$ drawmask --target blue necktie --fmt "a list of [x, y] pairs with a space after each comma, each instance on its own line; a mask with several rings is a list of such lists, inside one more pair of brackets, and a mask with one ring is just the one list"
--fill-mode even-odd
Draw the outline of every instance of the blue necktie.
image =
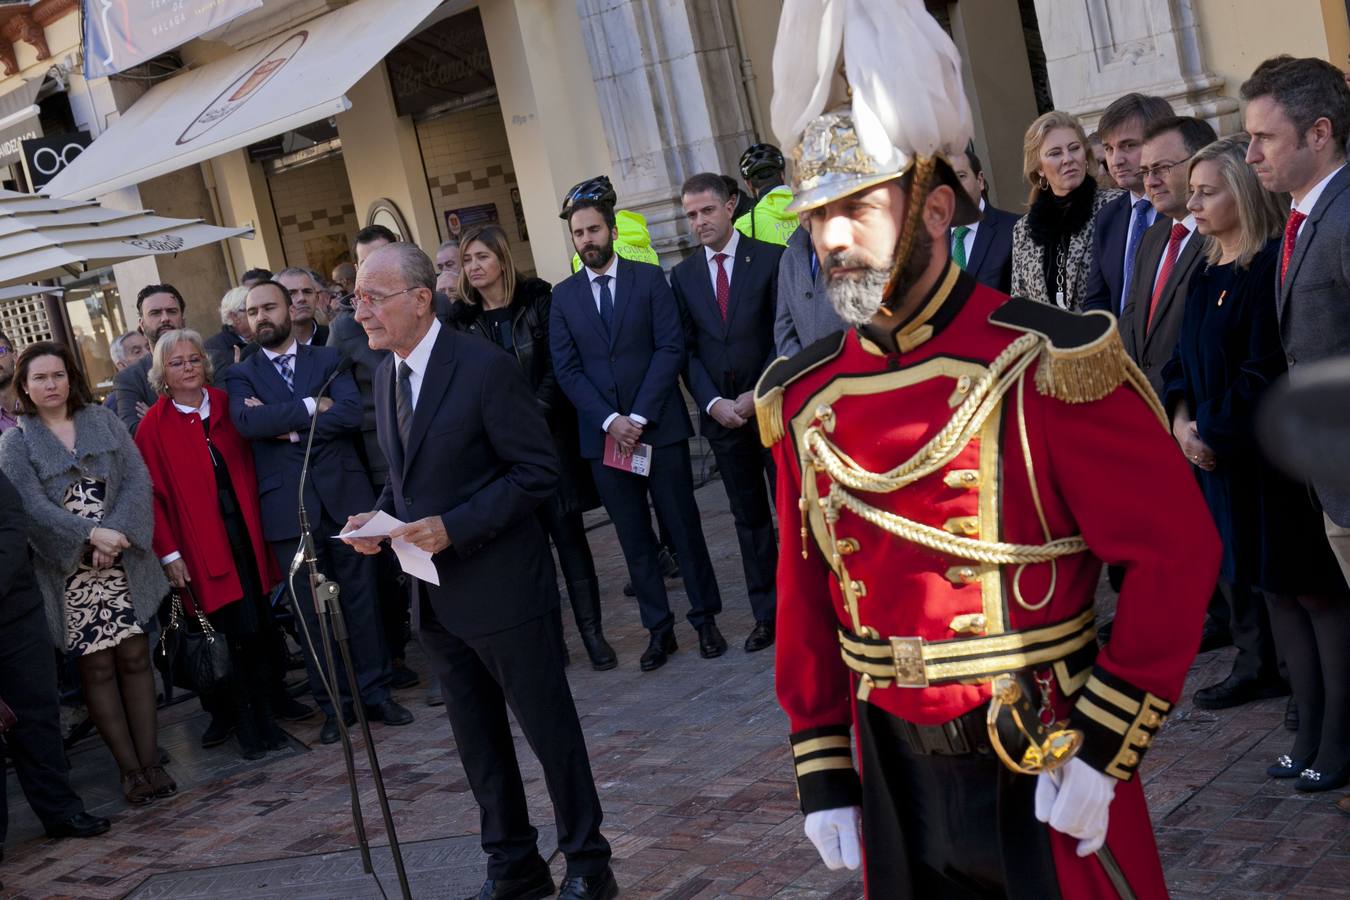
[[1138, 249], [1144, 233], [1149, 226], [1148, 213], [1151, 209], [1150, 201], [1145, 198], [1133, 203], [1130, 227], [1125, 250], [1125, 261], [1126, 267], [1121, 296], [1117, 301], [1115, 312], [1118, 316], [1128, 301], [1129, 293], [1134, 274]]
[[613, 304], [612, 294], [608, 286], [611, 276], [607, 275], [599, 275], [595, 280], [600, 285], [599, 298], [599, 310], [601, 318], [606, 330], [607, 335], [612, 334]]
[[275, 358], [275, 363], [288, 388], [293, 392], [294, 390], [294, 374], [292, 366], [292, 361], [295, 354], [282, 354]]

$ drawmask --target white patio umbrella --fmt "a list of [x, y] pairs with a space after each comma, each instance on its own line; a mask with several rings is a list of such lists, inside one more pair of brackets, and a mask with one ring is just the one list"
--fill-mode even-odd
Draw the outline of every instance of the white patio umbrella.
[[0, 190], [0, 287], [70, 275], [148, 255], [174, 254], [234, 237], [253, 237], [253, 227], [224, 227], [209, 225], [200, 220], [178, 219], [159, 216], [148, 210], [116, 210], [92, 201], [64, 201], [42, 194], [31, 194]]

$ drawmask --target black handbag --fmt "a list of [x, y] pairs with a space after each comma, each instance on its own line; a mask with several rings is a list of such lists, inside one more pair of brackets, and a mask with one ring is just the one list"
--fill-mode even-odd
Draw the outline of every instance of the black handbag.
[[164, 659], [163, 669], [175, 686], [200, 693], [209, 691], [219, 686], [230, 678], [232, 665], [226, 638], [215, 630], [195, 602], [191, 603], [194, 615], [190, 618], [185, 612], [181, 595], [176, 589], [172, 594], [170, 609], [170, 621], [163, 631], [159, 650]]

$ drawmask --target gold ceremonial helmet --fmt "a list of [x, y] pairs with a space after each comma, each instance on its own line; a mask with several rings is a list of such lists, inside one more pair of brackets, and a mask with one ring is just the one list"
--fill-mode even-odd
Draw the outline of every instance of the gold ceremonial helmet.
[[788, 211], [804, 212], [889, 181], [908, 177], [912, 213], [936, 184], [948, 184], [957, 195], [953, 226], [979, 221], [979, 210], [955, 176], [946, 154], [963, 152], [971, 142], [972, 118], [961, 80], [959, 55], [949, 36], [924, 8], [923, 0], [784, 0], [773, 64], [775, 90], [771, 110], [774, 130], [793, 160], [794, 199]]

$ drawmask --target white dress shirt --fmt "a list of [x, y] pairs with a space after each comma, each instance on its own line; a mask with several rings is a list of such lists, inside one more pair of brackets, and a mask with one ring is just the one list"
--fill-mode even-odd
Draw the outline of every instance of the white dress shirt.
[[[290, 354], [292, 375], [294, 378], [298, 342], [293, 337], [289, 344], [279, 351], [272, 351], [265, 347], [260, 347], [261, 352], [264, 353], [280, 375], [280, 369], [276, 363], [277, 359], [284, 355]], [[315, 399], [311, 397], [304, 397], [302, 401], [311, 417], [315, 415], [317, 404]], [[291, 442], [299, 442], [299, 434], [293, 431], [288, 435]]]
[[[1178, 259], [1185, 249], [1190, 240], [1195, 236], [1196, 222], [1193, 214], [1189, 214], [1181, 223], [1189, 230], [1178, 246], [1177, 255]], [[1154, 283], [1153, 292], [1158, 291], [1159, 282], [1167, 252], [1165, 244], [1163, 254], [1159, 261], [1158, 268], [1154, 275]], [[1173, 225], [1177, 224], [1174, 219]]]
[[412, 406], [415, 411], [419, 397], [424, 375], [428, 367], [431, 353], [441, 328], [440, 320], [433, 317], [432, 324], [424, 336], [406, 357], [400, 356], [395, 350], [396, 363], [394, 369], [395, 385], [399, 376], [399, 362], [406, 363], [410, 371], [409, 377], [411, 392]]
[[[1346, 166], [1342, 165], [1330, 173], [1305, 194], [1302, 200], [1295, 200], [1291, 206], [1291, 211], [1297, 211], [1309, 217], [1329, 182]], [[1299, 236], [1306, 223], [1306, 218], [1299, 226]]]
[[[609, 276], [608, 285], [612, 302], [612, 311], [617, 310], [617, 270], [619, 258], [617, 252], [611, 259], [609, 265], [600, 272], [595, 272], [587, 266], [585, 270], [588, 278], [597, 312], [601, 311], [601, 305], [600, 301], [601, 289], [598, 279], [602, 276]], [[602, 425], [602, 430], [608, 432], [609, 425], [622, 414], [616, 411], [606, 417]], [[629, 414], [629, 418], [640, 426], [644, 426], [649, 423], [646, 418], [636, 414]]]
[[[739, 241], [740, 232], [733, 228], [730, 238], [722, 250], [717, 251], [705, 246], [705, 256], [708, 264], [714, 300], [716, 298], [718, 273], [719, 269], [718, 265], [714, 258], [719, 253], [727, 255], [722, 265], [727, 274], [728, 284], [730, 286], [735, 260], [735, 256]], [[724, 398], [717, 396], [705, 408], [705, 412], [711, 413], [713, 405]]]

